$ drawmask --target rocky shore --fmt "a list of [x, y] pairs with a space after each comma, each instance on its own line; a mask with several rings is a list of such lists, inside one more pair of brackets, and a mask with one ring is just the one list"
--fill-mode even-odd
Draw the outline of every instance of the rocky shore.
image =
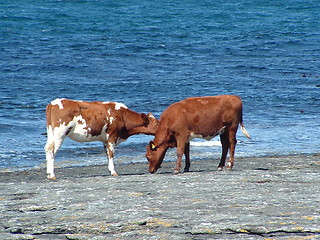
[[18, 172], [0, 172], [0, 239], [320, 239], [320, 155], [295, 155], [252, 158], [236, 158], [234, 171], [216, 171], [218, 160], [193, 161], [189, 173], [172, 174], [174, 162], [165, 162], [157, 174], [148, 174], [147, 164], [125, 164], [116, 166], [119, 177], [110, 177], [106, 166], [77, 167], [56, 169], [57, 181], [50, 181], [46, 179], [45, 169], [41, 169]]

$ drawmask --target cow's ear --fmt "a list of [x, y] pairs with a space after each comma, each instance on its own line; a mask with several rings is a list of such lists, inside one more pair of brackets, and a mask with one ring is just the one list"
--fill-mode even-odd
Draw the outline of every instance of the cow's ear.
[[145, 113], [141, 113], [141, 117], [144, 123], [143, 124], [144, 126], [148, 126], [149, 122], [149, 118], [148, 117]]
[[153, 141], [150, 141], [149, 144], [149, 146], [152, 151], [156, 151], [157, 148]]
[[154, 115], [150, 112], [146, 115], [151, 118], [155, 118]]

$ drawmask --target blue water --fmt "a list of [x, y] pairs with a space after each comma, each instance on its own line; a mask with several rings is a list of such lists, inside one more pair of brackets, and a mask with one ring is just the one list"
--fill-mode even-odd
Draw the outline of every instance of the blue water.
[[[244, 104], [244, 122], [253, 139], [247, 140], [239, 130], [236, 157], [244, 157], [285, 154], [319, 153], [320, 111], [320, 70], [320, 6], [318, 0], [229, 1], [187, 0], [170, 1], [166, 0], [152, 1], [145, 0], [133, 1], [75, 1], [2, 0], [0, 7], [0, 171], [45, 167], [45, 156], [43, 148], [47, 138], [41, 134], [45, 132], [45, 106], [52, 100], [59, 97], [81, 100], [119, 101], [138, 112], [153, 112], [158, 118], [164, 109], [172, 103], [191, 96], [230, 94], [240, 95]], [[106, 159], [101, 143], [80, 144], [67, 139], [58, 154], [55, 165], [62, 166], [97, 164], [105, 163]], [[151, 136], [135, 136], [117, 147], [115, 163], [146, 161], [144, 157], [145, 147]], [[204, 142], [192, 144], [192, 159], [218, 159], [221, 151], [215, 138], [211, 147]], [[166, 159], [175, 159], [174, 151], [170, 151]]]

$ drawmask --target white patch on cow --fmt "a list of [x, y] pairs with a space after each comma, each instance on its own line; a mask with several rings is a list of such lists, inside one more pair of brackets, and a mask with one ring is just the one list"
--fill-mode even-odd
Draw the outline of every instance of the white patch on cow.
[[65, 100], [63, 99], [56, 99], [52, 101], [51, 104], [54, 105], [58, 105], [59, 107], [59, 109], [63, 109], [63, 107], [62, 100]]
[[54, 143], [52, 126], [50, 124], [47, 128], [47, 142], [45, 146], [45, 150], [47, 163], [47, 177], [51, 179], [55, 178], [54, 171]]
[[53, 138], [53, 130], [51, 125], [50, 124], [47, 128], [47, 139], [51, 139], [50, 140]]
[[154, 115], [150, 113], [147, 115], [151, 118], [156, 119]]
[[124, 108], [127, 109], [127, 108], [124, 104], [115, 102], [115, 110], [120, 110], [120, 108]]
[[73, 140], [80, 142], [86, 142], [88, 139], [88, 129], [86, 129], [87, 125], [85, 120], [81, 117], [83, 116], [75, 116], [72, 121], [73, 123], [74, 121], [75, 126], [73, 130], [68, 136]]
[[120, 110], [120, 108], [124, 108], [127, 109], [127, 106], [121, 103], [115, 102], [109, 102], [105, 101], [105, 102], [102, 103], [105, 104], [109, 104], [113, 103], [115, 106], [115, 110]]
[[111, 124], [112, 124], [114, 120], [114, 117], [110, 117], [108, 120], [110, 125]]
[[108, 145], [109, 150], [113, 152], [115, 151], [115, 143], [113, 143], [109, 142]]
[[[117, 138], [115, 142], [108, 142], [108, 146], [111, 151], [113, 152], [115, 151], [115, 147], [119, 145], [121, 143], [126, 141], [128, 139]], [[107, 134], [107, 139], [109, 138], [109, 134]]]
[[73, 122], [71, 121], [67, 126], [64, 122], [62, 125], [61, 123], [59, 127], [55, 127], [53, 130], [54, 141], [56, 142], [57, 141], [60, 139], [64, 139], [66, 136], [66, 132], [73, 127]]
[[67, 126], [63, 125], [59, 126], [65, 128], [65, 132], [69, 130], [71, 131], [68, 135], [69, 138], [75, 141], [80, 142], [103, 141], [105, 140], [105, 139], [102, 134], [106, 131], [101, 131], [101, 134], [97, 136], [92, 136], [90, 133], [91, 129], [87, 126], [85, 119], [84, 120], [82, 116], [75, 116], [73, 119]]

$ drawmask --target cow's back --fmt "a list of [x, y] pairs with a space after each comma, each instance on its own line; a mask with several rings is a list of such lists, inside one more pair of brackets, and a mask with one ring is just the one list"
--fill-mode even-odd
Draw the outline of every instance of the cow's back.
[[227, 123], [231, 124], [234, 120], [238, 124], [241, 116], [242, 110], [242, 103], [241, 99], [237, 96], [231, 95], [222, 95], [220, 96], [194, 97], [186, 99], [171, 105], [165, 110], [161, 116], [160, 121], [160, 125], [164, 124], [168, 128], [172, 131], [178, 131], [183, 128], [194, 132], [203, 131], [207, 131], [207, 128], [212, 129], [212, 126], [219, 129], [223, 127]]

